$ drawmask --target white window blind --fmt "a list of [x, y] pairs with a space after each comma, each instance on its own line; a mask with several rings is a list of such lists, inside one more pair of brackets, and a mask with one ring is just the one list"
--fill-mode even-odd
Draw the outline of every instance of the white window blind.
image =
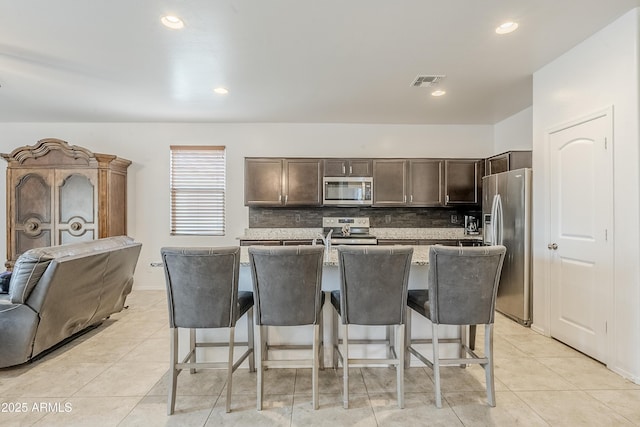
[[171, 235], [225, 235], [225, 207], [226, 173], [225, 146], [171, 146], [170, 184], [171, 202]]

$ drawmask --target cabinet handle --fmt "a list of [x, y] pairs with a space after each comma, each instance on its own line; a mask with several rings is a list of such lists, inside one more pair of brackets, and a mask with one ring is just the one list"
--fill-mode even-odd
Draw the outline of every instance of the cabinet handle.
[[413, 195], [410, 195], [410, 203], [413, 203]]
[[285, 206], [287, 204], [288, 200], [288, 195], [289, 194], [285, 195]]
[[344, 175], [346, 172], [345, 164], [343, 162], [342, 167], [342, 174]]
[[282, 196], [283, 195], [279, 194], [278, 202], [281, 203], [282, 201]]
[[353, 172], [352, 171], [352, 167], [350, 164], [349, 171], [350, 176]]
[[447, 203], [448, 205], [449, 201], [449, 196], [448, 193], [445, 197], [445, 203]]
[[548, 244], [548, 249], [551, 250], [556, 250], [558, 249], [558, 245], [555, 243], [552, 243]]
[[407, 197], [405, 193], [404, 198], [404, 203], [408, 202], [407, 201]]

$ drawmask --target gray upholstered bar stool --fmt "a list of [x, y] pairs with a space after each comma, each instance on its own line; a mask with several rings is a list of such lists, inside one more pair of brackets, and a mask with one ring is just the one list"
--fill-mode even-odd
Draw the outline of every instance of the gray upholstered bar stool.
[[[408, 291], [407, 310], [407, 319], [411, 316], [410, 310], [414, 310], [431, 321], [432, 327], [432, 339], [411, 340], [411, 322], [407, 321], [407, 351], [433, 369], [437, 407], [442, 408], [442, 401], [440, 385], [440, 366], [455, 365], [465, 366], [472, 363], [479, 364], [485, 369], [488, 404], [495, 407], [495, 398], [493, 364], [493, 328], [496, 296], [506, 249], [504, 246], [462, 247], [432, 246], [429, 252], [428, 290], [412, 290]], [[467, 326], [485, 325], [484, 356], [479, 356], [465, 341]], [[439, 346], [440, 342], [456, 342], [459, 346], [459, 358], [440, 358]], [[460, 339], [439, 340], [439, 325], [460, 325]], [[413, 344], [431, 343], [433, 351], [432, 361], [417, 351]]]
[[[230, 413], [232, 382], [232, 374], [245, 359], [249, 358], [249, 367], [251, 372], [255, 371], [253, 347], [253, 294], [249, 291], [238, 291], [240, 247], [212, 248], [185, 248], [168, 247], [160, 249], [165, 272], [171, 334], [170, 370], [171, 376], [168, 399], [168, 415], [173, 414], [175, 406], [177, 378], [182, 369], [188, 369], [195, 374], [196, 368], [213, 369], [227, 369], [227, 390], [226, 411]], [[229, 346], [228, 362], [196, 362], [196, 348]], [[229, 342], [196, 342], [196, 328], [229, 328]], [[178, 362], [178, 328], [188, 328], [190, 332], [190, 341], [189, 352], [182, 362]], [[235, 323], [247, 312], [248, 342], [235, 342]], [[234, 346], [246, 346], [247, 349], [234, 364]]]
[[[338, 250], [340, 277], [340, 291], [331, 291], [331, 302], [334, 308], [332, 327], [333, 344], [332, 352], [334, 369], [338, 364], [338, 359], [343, 363], [343, 407], [348, 409], [349, 401], [349, 367], [358, 367], [378, 364], [395, 365], [397, 373], [397, 398], [399, 407], [404, 408], [404, 330], [408, 284], [413, 248], [400, 246], [377, 247], [373, 246], [358, 247], [354, 246], [339, 246]], [[382, 325], [395, 327], [396, 334], [387, 332], [387, 340], [349, 340], [348, 327], [353, 324], [360, 325]], [[365, 358], [361, 359], [349, 357], [349, 344], [370, 344], [373, 343], [386, 343], [388, 347], [387, 358]], [[338, 335], [338, 314], [341, 319], [341, 340]]]
[[[318, 386], [318, 371], [321, 366], [323, 353], [322, 338], [322, 309], [324, 298], [321, 288], [322, 284], [322, 270], [324, 246], [253, 246], [248, 248], [256, 307], [257, 342], [256, 349], [258, 362], [257, 373], [257, 410], [262, 409], [264, 383], [263, 378], [263, 370], [269, 368], [287, 368], [303, 366], [312, 368], [312, 396], [313, 408], [317, 409], [319, 405]], [[298, 350], [309, 349], [309, 345], [270, 345], [267, 334], [269, 326], [301, 326], [313, 325], [312, 359], [277, 360], [269, 358], [269, 349]]]

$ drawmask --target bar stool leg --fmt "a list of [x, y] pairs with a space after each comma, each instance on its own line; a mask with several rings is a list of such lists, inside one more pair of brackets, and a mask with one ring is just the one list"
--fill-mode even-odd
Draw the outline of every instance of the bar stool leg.
[[[395, 347], [396, 345], [395, 334], [395, 327], [392, 325], [388, 325], [386, 328], [387, 351], [387, 358], [392, 359], [394, 358], [394, 352], [398, 353]], [[389, 365], [389, 367], [393, 367], [393, 365]]]
[[319, 350], [321, 349], [320, 340], [320, 329], [322, 328], [317, 324], [313, 326], [314, 337], [313, 338], [313, 354], [312, 377], [312, 396], [313, 406], [314, 410], [319, 408], [319, 396], [318, 392], [319, 372], [320, 358]]
[[477, 329], [476, 325], [469, 325], [469, 332], [468, 345], [471, 350], [475, 350], [476, 328]]
[[227, 379], [227, 387], [226, 410], [227, 413], [231, 412], [232, 381], [233, 368], [234, 360], [234, 350], [235, 328], [230, 326], [229, 331], [229, 345], [228, 356]]
[[[192, 328], [191, 330], [190, 328], [190, 346], [191, 356], [189, 362], [195, 364], [196, 362], [196, 330]], [[191, 367], [190, 372], [192, 374], [196, 373], [196, 369]]]
[[332, 364], [334, 370], [338, 368], [338, 350], [339, 338], [338, 319], [338, 315], [336, 310], [332, 310], [333, 312], [331, 318], [331, 331], [332, 347], [331, 351], [332, 357]]
[[485, 327], [485, 357], [489, 360], [484, 367], [485, 369], [486, 383], [488, 404], [494, 408], [496, 405], [494, 378], [493, 353], [493, 324], [487, 324]]
[[404, 402], [404, 371], [405, 349], [404, 345], [406, 332], [405, 325], [401, 324], [394, 327], [397, 328], [397, 340], [396, 344], [397, 352], [397, 360], [398, 360], [396, 368], [397, 372], [397, 395], [398, 405], [400, 409], [403, 409], [405, 405]]
[[248, 329], [247, 333], [248, 337], [248, 347], [251, 352], [249, 359], [249, 372], [256, 372], [255, 363], [255, 359], [254, 336], [254, 327], [253, 308], [250, 308], [247, 312], [247, 319]]
[[[268, 360], [268, 353], [269, 349], [268, 345], [269, 339], [269, 330], [268, 326], [261, 326], [260, 333], [261, 333], [263, 346], [262, 360]], [[263, 367], [264, 370], [268, 370], [268, 369], [267, 365]]]
[[319, 334], [319, 343], [318, 348], [315, 353], [318, 355], [319, 361], [319, 370], [325, 370], [324, 355], [324, 319], [323, 308], [321, 306], [318, 320]]
[[254, 348], [257, 350], [256, 359], [258, 363], [257, 368], [257, 410], [260, 411], [262, 410], [263, 386], [263, 373], [264, 357], [263, 352], [264, 346], [263, 339], [263, 326], [258, 324], [256, 329], [258, 345]]
[[342, 328], [342, 351], [343, 373], [343, 407], [348, 410], [349, 407], [349, 365], [348, 342], [348, 325], [343, 323]]
[[[467, 326], [465, 325], [460, 325], [459, 328], [460, 339], [459, 350], [459, 358], [461, 359], [466, 358], [467, 354], [465, 348], [466, 343], [467, 345]], [[466, 368], [468, 364], [460, 364], [460, 368]]]
[[441, 386], [440, 381], [440, 363], [439, 358], [438, 335], [438, 325], [433, 322], [432, 327], [433, 366], [435, 389], [435, 393], [436, 405], [438, 408], [442, 408]]
[[170, 379], [168, 401], [168, 407], [167, 414], [172, 415], [175, 409], [176, 393], [177, 381], [177, 377], [180, 371], [175, 366], [178, 360], [178, 328], [171, 328], [170, 331]]
[[408, 349], [411, 344], [411, 323], [412, 311], [408, 306], [406, 309], [405, 321], [404, 346], [404, 362], [405, 368], [410, 368], [411, 354]]

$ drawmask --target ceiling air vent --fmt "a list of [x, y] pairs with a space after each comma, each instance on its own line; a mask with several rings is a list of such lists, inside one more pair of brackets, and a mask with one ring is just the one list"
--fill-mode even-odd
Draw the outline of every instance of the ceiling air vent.
[[444, 75], [418, 75], [411, 84], [411, 86], [416, 87], [430, 87], [435, 85], [446, 76]]

